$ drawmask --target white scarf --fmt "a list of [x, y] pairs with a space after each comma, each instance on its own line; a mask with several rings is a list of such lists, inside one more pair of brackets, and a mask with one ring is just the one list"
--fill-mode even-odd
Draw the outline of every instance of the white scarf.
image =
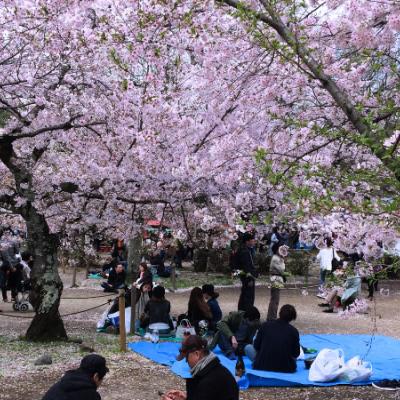
[[202, 370], [212, 361], [216, 358], [216, 355], [214, 353], [210, 352], [210, 353], [199, 361], [190, 371], [193, 377], [199, 373]]

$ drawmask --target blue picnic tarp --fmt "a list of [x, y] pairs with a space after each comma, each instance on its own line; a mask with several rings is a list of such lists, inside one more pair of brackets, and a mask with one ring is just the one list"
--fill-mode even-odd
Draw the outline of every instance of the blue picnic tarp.
[[[358, 385], [366, 385], [384, 379], [400, 379], [400, 340], [384, 336], [333, 334], [310, 334], [301, 336], [301, 343], [304, 347], [319, 350], [326, 348], [335, 349], [339, 348], [343, 349], [346, 361], [357, 355], [372, 363], [373, 373], [369, 381], [354, 383]], [[246, 375], [240, 379], [239, 385], [242, 390], [252, 386], [329, 386], [349, 383], [341, 380], [325, 383], [320, 383], [309, 381], [308, 376], [309, 371], [305, 369], [303, 361], [297, 361], [297, 373], [279, 373], [252, 369], [250, 360], [245, 356]], [[157, 363], [169, 366], [174, 373], [184, 378], [190, 378], [189, 367], [185, 360], [177, 361], [175, 357], [179, 353], [180, 343], [162, 342], [156, 344], [142, 341], [128, 344], [130, 349]], [[234, 374], [236, 362], [226, 358], [218, 348], [214, 349], [222, 364]]]

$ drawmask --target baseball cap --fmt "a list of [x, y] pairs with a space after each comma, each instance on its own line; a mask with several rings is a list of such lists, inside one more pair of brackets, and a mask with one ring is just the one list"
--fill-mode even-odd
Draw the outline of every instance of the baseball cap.
[[183, 341], [181, 347], [179, 351], [179, 355], [176, 358], [178, 361], [183, 359], [190, 353], [197, 350], [203, 350], [207, 349], [207, 341], [196, 335], [190, 335]]
[[89, 354], [82, 359], [80, 365], [80, 369], [83, 370], [92, 374], [98, 373], [100, 376], [104, 376], [109, 370], [106, 365], [106, 359], [103, 357], [97, 354]]

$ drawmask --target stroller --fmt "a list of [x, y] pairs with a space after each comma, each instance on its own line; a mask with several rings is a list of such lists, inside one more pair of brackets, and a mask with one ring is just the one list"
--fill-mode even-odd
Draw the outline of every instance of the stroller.
[[28, 281], [21, 281], [13, 304], [13, 308], [15, 311], [26, 312], [29, 310], [29, 292], [31, 288], [30, 281], [31, 280], [26, 280]]

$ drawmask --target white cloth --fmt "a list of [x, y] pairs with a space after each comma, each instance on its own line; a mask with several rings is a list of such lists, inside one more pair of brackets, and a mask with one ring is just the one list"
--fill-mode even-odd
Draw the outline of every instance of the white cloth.
[[327, 247], [329, 248], [324, 248], [320, 250], [317, 256], [317, 259], [320, 263], [320, 269], [323, 270], [331, 271], [332, 269], [332, 261], [335, 256], [336, 261], [340, 261], [340, 258], [337, 253], [335, 249], [331, 247]]
[[25, 281], [30, 279], [30, 274], [31, 270], [27, 263], [25, 261], [21, 260], [20, 263], [22, 265], [22, 269], [23, 279]]

